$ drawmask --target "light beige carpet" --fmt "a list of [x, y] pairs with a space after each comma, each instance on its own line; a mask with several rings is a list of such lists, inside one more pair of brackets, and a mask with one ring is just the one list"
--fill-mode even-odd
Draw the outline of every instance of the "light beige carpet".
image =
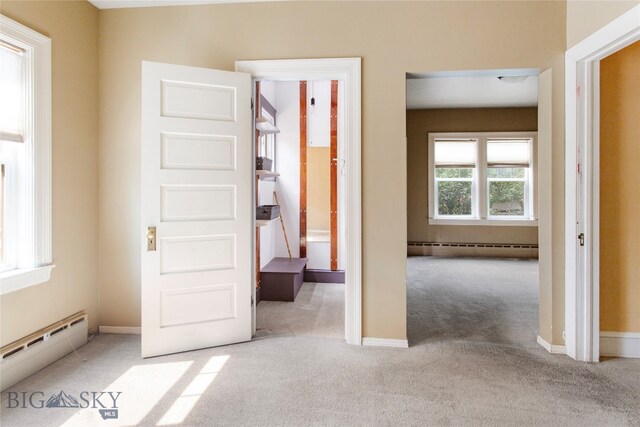
[[292, 335], [339, 338], [345, 337], [344, 328], [344, 296], [345, 288], [344, 284], [310, 283], [304, 283], [301, 288], [294, 302], [262, 301], [257, 305], [256, 322], [256, 337], [263, 337], [273, 335]]
[[[520, 276], [533, 266], [515, 261], [488, 265], [486, 270], [476, 261], [427, 265], [435, 260], [410, 259], [408, 296], [410, 308], [409, 325], [413, 346], [408, 349], [358, 347], [345, 344], [341, 338], [288, 335], [274, 332], [252, 342], [141, 360], [139, 336], [100, 335], [79, 351], [87, 361], [82, 363], [73, 353], [10, 389], [14, 392], [42, 391], [46, 397], [63, 391], [76, 396], [83, 391], [120, 391], [118, 420], [102, 420], [97, 409], [57, 408], [53, 409], [7, 408], [7, 394], [2, 394], [1, 426], [75, 426], [160, 425], [211, 426], [333, 425], [338, 426], [381, 425], [640, 425], [640, 360], [613, 359], [599, 364], [578, 363], [563, 356], [551, 355], [538, 346], [512, 335], [514, 330], [535, 330], [535, 326], [513, 325], [502, 331], [495, 329], [504, 322], [491, 317], [491, 312], [510, 323], [517, 318], [518, 307], [504, 307], [526, 302], [527, 297], [511, 297], [507, 289], [515, 284], [493, 285], [491, 289], [461, 287], [466, 299], [447, 312], [445, 301], [453, 301], [456, 280], [447, 279], [447, 269], [455, 275], [473, 267], [482, 281], [482, 271], [494, 276], [499, 269], [504, 278]], [[429, 285], [444, 286], [451, 280], [448, 297], [439, 304], [430, 299]], [[480, 302], [495, 299], [501, 303], [483, 308]], [[437, 279], [417, 280], [438, 270]], [[466, 313], [456, 330], [456, 315]], [[474, 324], [490, 320], [492, 327]], [[521, 307], [528, 314], [531, 308]]]

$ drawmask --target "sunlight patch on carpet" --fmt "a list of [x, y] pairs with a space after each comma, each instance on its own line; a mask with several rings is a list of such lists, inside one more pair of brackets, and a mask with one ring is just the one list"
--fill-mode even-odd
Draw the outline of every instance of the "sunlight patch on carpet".
[[[117, 425], [136, 425], [140, 424], [178, 380], [184, 375], [193, 363], [192, 361], [181, 362], [137, 365], [133, 366], [112, 383], [102, 390], [106, 392], [121, 392], [117, 402], [118, 418], [110, 421]], [[78, 411], [62, 425], [66, 427], [75, 426], [101, 425], [105, 422], [101, 416], [98, 409], [89, 407]]]
[[200, 398], [207, 390], [222, 369], [226, 363], [230, 356], [215, 356], [210, 359], [199, 373], [195, 377], [160, 420], [157, 426], [182, 424]]

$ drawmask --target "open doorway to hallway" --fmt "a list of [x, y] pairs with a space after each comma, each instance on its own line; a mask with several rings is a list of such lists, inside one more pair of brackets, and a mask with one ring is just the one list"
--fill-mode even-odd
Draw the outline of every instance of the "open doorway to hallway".
[[408, 337], [411, 343], [448, 340], [467, 340], [535, 349], [539, 329], [538, 214], [538, 69], [519, 69], [407, 74], [408, 234]]
[[284, 81], [262, 80], [255, 83], [256, 115], [256, 253], [256, 336], [261, 337], [272, 335], [299, 335], [341, 338], [345, 336], [345, 249], [344, 224], [345, 212], [344, 169], [343, 82], [336, 80], [300, 80]]

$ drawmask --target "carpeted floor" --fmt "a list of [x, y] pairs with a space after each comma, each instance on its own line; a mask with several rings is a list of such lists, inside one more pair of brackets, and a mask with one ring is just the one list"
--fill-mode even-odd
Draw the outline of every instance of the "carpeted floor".
[[263, 337], [273, 335], [292, 335], [339, 338], [345, 337], [344, 326], [344, 296], [345, 288], [343, 284], [309, 283], [304, 283], [301, 288], [294, 302], [262, 301], [257, 305], [256, 324], [256, 337]]
[[422, 257], [416, 257], [408, 259], [408, 337], [413, 344], [452, 339], [500, 344], [523, 348], [539, 347], [536, 341], [538, 330], [538, 264], [536, 260]]
[[[414, 258], [409, 260], [409, 331], [412, 347], [405, 349], [346, 346], [341, 338], [306, 336], [272, 330], [251, 342], [142, 360], [138, 336], [101, 335], [79, 350], [86, 363], [71, 354], [12, 388], [14, 392], [43, 391], [45, 398], [61, 390], [78, 397], [82, 391], [120, 391], [117, 420], [102, 420], [97, 409], [58, 408], [54, 409], [7, 408], [7, 393], [2, 394], [2, 426], [228, 425], [342, 425], [640, 425], [640, 360], [613, 359], [599, 364], [578, 363], [563, 356], [552, 355], [533, 343], [536, 327], [527, 323], [536, 319], [535, 295], [527, 278], [534, 279], [536, 264], [528, 261], [497, 261], [484, 264], [478, 260], [445, 260]], [[502, 286], [487, 277], [507, 273], [512, 283]], [[464, 285], [468, 274], [479, 286]], [[519, 337], [521, 331], [532, 338]]]

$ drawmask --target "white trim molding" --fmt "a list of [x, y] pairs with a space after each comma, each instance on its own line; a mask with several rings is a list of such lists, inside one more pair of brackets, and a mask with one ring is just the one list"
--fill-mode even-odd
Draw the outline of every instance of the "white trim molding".
[[525, 226], [529, 227], [534, 226], [538, 226], [538, 219], [506, 219], [502, 220], [482, 219], [445, 219], [429, 218], [428, 223], [431, 225], [460, 225], [483, 226], [488, 226], [492, 227], [501, 226], [507, 226], [511, 227], [516, 226]]
[[362, 345], [362, 235], [361, 154], [361, 58], [329, 58], [324, 59], [271, 60], [257, 61], [236, 61], [236, 71], [250, 73], [255, 80], [284, 81], [317, 80], [338, 80], [343, 82], [345, 95], [344, 110], [346, 179], [345, 186], [346, 207], [345, 212], [345, 239], [348, 243], [346, 248], [345, 307], [345, 337], [348, 344]]
[[[638, 5], [568, 50], [565, 56], [565, 189], [565, 322], [567, 355], [577, 360], [595, 362], [599, 361], [599, 209], [599, 97], [598, 69], [600, 60], [640, 39], [640, 5]], [[579, 244], [579, 235], [583, 236], [583, 244]]]
[[408, 339], [392, 339], [378, 338], [364, 337], [362, 340], [362, 345], [367, 346], [387, 347], [404, 348], [409, 348]]
[[0, 295], [4, 295], [27, 287], [47, 282], [50, 280], [51, 272], [55, 266], [51, 264], [46, 266], [27, 269], [17, 269], [5, 272], [0, 274], [0, 280], [3, 284], [0, 288]]
[[600, 334], [600, 355], [607, 356], [630, 358], [640, 358], [640, 332], [616, 332], [602, 331]]
[[537, 343], [550, 353], [555, 354], [566, 354], [566, 346], [561, 345], [557, 345], [551, 344], [545, 340], [540, 336], [537, 336]]
[[242, 3], [280, 1], [281, 0], [89, 0], [97, 9], [119, 9], [130, 8], [153, 7], [181, 6], [198, 5], [221, 4]]
[[124, 334], [141, 335], [141, 327], [123, 326], [102, 326], [102, 324], [99, 328], [99, 333], [103, 334]]

